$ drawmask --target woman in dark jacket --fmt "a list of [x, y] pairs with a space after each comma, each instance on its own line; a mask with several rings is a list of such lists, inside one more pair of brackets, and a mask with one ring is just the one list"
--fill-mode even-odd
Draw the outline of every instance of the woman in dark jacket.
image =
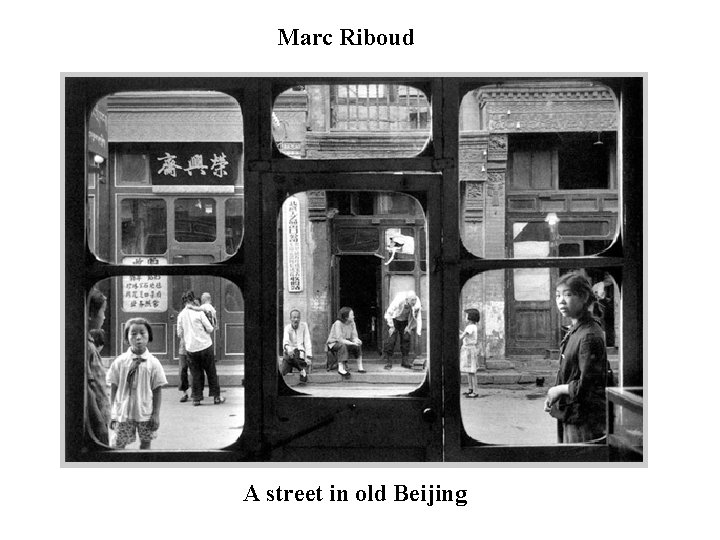
[[548, 390], [545, 406], [545, 410], [558, 420], [558, 442], [567, 443], [576, 443], [587, 442], [603, 437], [606, 432], [606, 403], [605, 392], [609, 364], [607, 358], [604, 333], [600, 323], [590, 315], [594, 297], [591, 285], [585, 277], [577, 272], [561, 276], [557, 286], [556, 297], [557, 307], [562, 315], [571, 319], [572, 325], [560, 345], [561, 358], [555, 385]]

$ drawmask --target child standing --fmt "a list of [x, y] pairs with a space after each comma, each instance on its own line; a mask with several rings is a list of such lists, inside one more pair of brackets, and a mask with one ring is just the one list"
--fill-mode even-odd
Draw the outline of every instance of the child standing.
[[476, 373], [478, 368], [478, 352], [477, 348], [478, 338], [478, 332], [477, 323], [480, 321], [479, 310], [471, 308], [465, 310], [467, 323], [465, 330], [460, 332], [460, 338], [462, 342], [460, 353], [460, 371], [467, 374], [469, 389], [462, 394], [469, 398], [478, 398]]
[[125, 339], [131, 347], [113, 361], [107, 375], [107, 382], [111, 389], [112, 423], [116, 432], [115, 448], [123, 448], [136, 440], [136, 431], [140, 440], [140, 449], [150, 449], [152, 439], [156, 438], [160, 423], [159, 418], [162, 386], [168, 383], [161, 363], [147, 350], [147, 344], [152, 341], [152, 330], [148, 321], [142, 318], [134, 318], [127, 321], [124, 332]]

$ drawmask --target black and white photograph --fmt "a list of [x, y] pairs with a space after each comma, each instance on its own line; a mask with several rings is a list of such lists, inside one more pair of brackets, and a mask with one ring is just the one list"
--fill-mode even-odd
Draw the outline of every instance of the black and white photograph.
[[247, 536], [350, 539], [470, 537], [706, 538], [712, 529], [712, 487], [717, 483], [712, 422], [720, 364], [714, 359], [713, 220], [716, 214], [714, 23], [710, 5], [625, 2], [363, 2], [134, 2], [115, 4], [72, 0], [62, 3], [9, 4], [4, 11], [3, 217], [7, 299], [21, 310], [5, 311], [4, 526], [10, 538], [243, 538]]
[[375, 462], [533, 462], [642, 463], [644, 459], [643, 266], [643, 74], [496, 76], [88, 76], [65, 74], [66, 322], [65, 375], [65, 459], [69, 462], [283, 462], [354, 463]]

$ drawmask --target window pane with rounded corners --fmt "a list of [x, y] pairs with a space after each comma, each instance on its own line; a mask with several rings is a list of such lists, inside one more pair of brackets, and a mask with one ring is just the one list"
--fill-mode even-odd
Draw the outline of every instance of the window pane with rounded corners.
[[[615, 238], [618, 224], [619, 198], [617, 164], [617, 135], [619, 116], [616, 98], [609, 88], [592, 82], [564, 80], [560, 81], [521, 81], [477, 88], [464, 96], [460, 110], [460, 230], [464, 245], [474, 255], [485, 258], [523, 258], [594, 255], [604, 250]], [[573, 242], [579, 250], [570, 252], [562, 246]]]
[[187, 199], [181, 198], [175, 200], [175, 240], [178, 242], [212, 243], [216, 238], [217, 222], [217, 217], [214, 200], [210, 198]]
[[224, 225], [226, 253], [231, 256], [237, 251], [242, 242], [244, 226], [243, 217], [243, 201], [239, 198], [225, 200], [225, 220]]
[[203, 91], [169, 91], [165, 92], [125, 92], [109, 95], [98, 101], [88, 120], [87, 190], [90, 249], [100, 260], [126, 265], [129, 256], [161, 256], [172, 265], [223, 261], [236, 252], [242, 241], [243, 219], [243, 123], [239, 104], [232, 98], [222, 93]]
[[[239, 287], [222, 278], [201, 275], [165, 276], [148, 275], [109, 278], [98, 282], [89, 295], [86, 329], [88, 336], [87, 359], [88, 395], [86, 416], [88, 429], [97, 440], [114, 448], [139, 449], [140, 445], [154, 449], [219, 449], [232, 444], [241, 434], [244, 423], [244, 304]], [[159, 428], [144, 424], [140, 432], [131, 435], [130, 421], [150, 422], [157, 387], [160, 393]], [[143, 358], [138, 367], [134, 370], [134, 357]], [[214, 407], [215, 396], [223, 403]]]
[[340, 158], [409, 157], [417, 155], [429, 141], [431, 123], [431, 105], [423, 92], [411, 86], [392, 84], [364, 83], [358, 84], [324, 85], [298, 85], [283, 92], [276, 98], [272, 115], [272, 133], [278, 149], [287, 156], [295, 158], [316, 158], [329, 159]]
[[[426, 251], [417, 244], [425, 241], [425, 221], [422, 205], [409, 195], [393, 194], [391, 198], [408, 198], [398, 207], [403, 211], [397, 214], [378, 211], [383, 207], [379, 200], [389, 199], [390, 194], [381, 192], [362, 192], [373, 212], [355, 213], [337, 210], [337, 201], [346, 201], [351, 209], [353, 192], [300, 192], [285, 199], [279, 219], [279, 280], [278, 365], [286, 385], [300, 392], [321, 396], [383, 396], [404, 394], [418, 387], [425, 378], [428, 359], [429, 300], [427, 274], [419, 263]], [[408, 219], [408, 211], [415, 219]]]
[[167, 233], [167, 214], [166, 201], [159, 199], [121, 198], [120, 211], [120, 218], [121, 254], [126, 255], [162, 255], [166, 253], [168, 244]]
[[[483, 443], [543, 445], [559, 443], [557, 415], [563, 417], [563, 434], [566, 430], [569, 437], [577, 437], [578, 430], [584, 433], [582, 442], [604, 436], [606, 368], [612, 368], [617, 381], [619, 320], [620, 297], [616, 281], [608, 271], [597, 269], [573, 270], [577, 277], [570, 282], [560, 278], [572, 272], [555, 268], [540, 268], [526, 272], [522, 269], [489, 271], [472, 277], [464, 284], [461, 294], [461, 321], [459, 349], [459, 362], [461, 378], [461, 410], [464, 427], [470, 436]], [[544, 409], [549, 390], [556, 386], [558, 372], [562, 372], [558, 384], [570, 386], [561, 392], [552, 415]], [[571, 311], [567, 311], [567, 301], [556, 301], [556, 296], [564, 296], [567, 288], [578, 293]], [[592, 345], [587, 350], [579, 346], [581, 340]], [[584, 290], [587, 303], [577, 302]]]

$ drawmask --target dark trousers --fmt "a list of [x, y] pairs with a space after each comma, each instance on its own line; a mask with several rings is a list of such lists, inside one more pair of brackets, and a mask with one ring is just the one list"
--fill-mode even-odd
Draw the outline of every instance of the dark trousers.
[[304, 353], [296, 349], [291, 357], [285, 350], [283, 356], [280, 371], [281, 371], [281, 375], [285, 375], [291, 372], [294, 367], [299, 371], [302, 371], [302, 369], [306, 369], [308, 365], [306, 360], [304, 358]]
[[406, 333], [405, 330], [408, 324], [408, 321], [401, 321], [393, 318], [394, 330], [392, 335], [387, 337], [384, 344], [382, 353], [386, 358], [387, 361], [391, 363], [392, 356], [398, 341], [399, 341], [403, 362], [406, 361], [410, 350], [411, 340], [410, 333]]
[[329, 371], [338, 368], [338, 362], [347, 362], [350, 358], [355, 359], [360, 358], [362, 354], [361, 350], [361, 346], [355, 345], [348, 345], [335, 342], [333, 345], [328, 347], [328, 351], [326, 365], [326, 369]]
[[605, 436], [606, 432], [605, 422], [600, 419], [594, 419], [581, 424], [569, 424], [558, 421], [558, 443], [585, 443], [592, 442]]
[[208, 382], [209, 395], [213, 397], [220, 397], [220, 387], [217, 375], [213, 349], [212, 346], [197, 352], [187, 352], [188, 363], [192, 379], [192, 396], [193, 401], [199, 401], [203, 399], [204, 383], [206, 374]]
[[180, 380], [178, 388], [182, 392], [186, 392], [190, 387], [188, 374], [189, 366], [188, 362], [187, 353], [183, 353], [179, 355], [179, 374]]

